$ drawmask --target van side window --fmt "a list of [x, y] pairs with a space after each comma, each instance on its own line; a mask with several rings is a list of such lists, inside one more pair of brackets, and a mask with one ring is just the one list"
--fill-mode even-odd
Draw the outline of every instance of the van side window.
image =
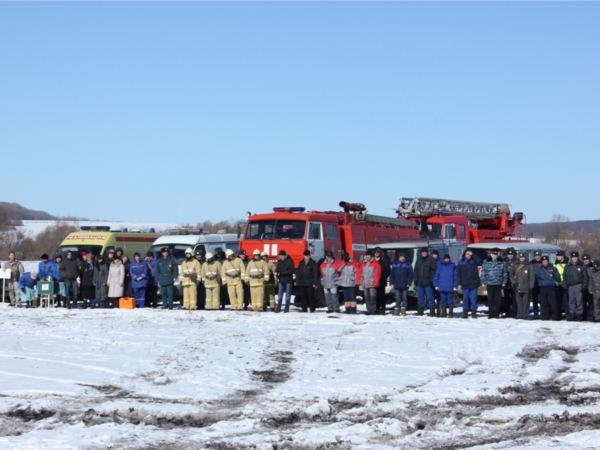
[[456, 238], [456, 232], [454, 224], [447, 224], [446, 226], [445, 224], [444, 237], [447, 239], [452, 239]]
[[337, 226], [334, 224], [327, 224], [327, 229], [326, 227], [327, 233], [327, 238], [333, 240], [339, 240], [338, 232], [337, 230]]
[[226, 243], [226, 248], [229, 250], [235, 251], [233, 252], [236, 253], [238, 252], [238, 243]]

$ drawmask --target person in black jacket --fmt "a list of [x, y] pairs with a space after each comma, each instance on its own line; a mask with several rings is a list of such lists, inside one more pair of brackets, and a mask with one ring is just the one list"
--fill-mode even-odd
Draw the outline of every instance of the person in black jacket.
[[61, 279], [64, 279], [66, 295], [66, 305], [68, 309], [70, 309], [77, 306], [78, 290], [77, 279], [79, 275], [79, 265], [72, 252], [68, 251], [65, 259], [60, 266], [59, 270]]
[[314, 313], [316, 308], [315, 289], [318, 283], [319, 272], [317, 264], [310, 256], [310, 251], [306, 250], [304, 253], [304, 258], [300, 262], [296, 271], [296, 285], [298, 288], [298, 292], [301, 299], [302, 312], [307, 312], [307, 307], [310, 308], [310, 312]]
[[471, 250], [467, 249], [464, 253], [462, 258], [457, 265], [457, 277], [458, 289], [463, 291], [463, 309], [462, 318], [467, 320], [469, 310], [472, 314], [472, 318], [477, 318], [477, 300], [478, 288], [481, 284], [478, 269], [480, 261], [473, 253]]
[[379, 285], [376, 290], [376, 314], [385, 315], [386, 307], [386, 288], [387, 282], [391, 272], [391, 267], [390, 263], [388, 259], [384, 253], [380, 248], [376, 248], [374, 252], [375, 260], [380, 263], [381, 269], [381, 275]]
[[89, 302], [95, 298], [94, 274], [94, 270], [93, 255], [89, 253], [85, 255], [84, 260], [80, 267], [80, 283], [81, 295], [83, 302], [83, 306], [84, 310], [88, 305], [89, 307]]
[[426, 246], [421, 249], [421, 257], [417, 260], [414, 271], [414, 283], [418, 290], [418, 315], [424, 315], [425, 301], [427, 301], [428, 308], [430, 309], [430, 316], [434, 318], [436, 305], [434, 296], [433, 281], [437, 268], [437, 264], [433, 258], [429, 256], [428, 249]]
[[275, 311], [277, 313], [281, 311], [283, 297], [284, 291], [286, 296], [286, 303], [284, 313], [289, 312], [290, 303], [295, 274], [295, 269], [293, 261], [288, 255], [286, 251], [282, 250], [279, 253], [279, 261], [276, 267], [275, 275], [278, 279], [279, 283], [278, 288], [278, 292], [277, 305]]
[[582, 290], [587, 287], [589, 279], [589, 274], [583, 264], [579, 259], [579, 254], [576, 250], [571, 253], [571, 261], [565, 266], [562, 280], [564, 289], [568, 291], [569, 305], [571, 316], [566, 320], [571, 321], [582, 321], [583, 307]]

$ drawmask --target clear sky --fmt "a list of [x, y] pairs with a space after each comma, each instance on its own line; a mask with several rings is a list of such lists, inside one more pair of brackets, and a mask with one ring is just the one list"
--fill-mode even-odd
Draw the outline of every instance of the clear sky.
[[600, 219], [600, 197], [596, 186], [600, 165], [600, 3], [12, 3], [0, 5], [0, 136], [2, 199], [55, 214], [128, 221], [191, 222], [245, 217], [245, 211], [267, 212], [274, 206], [299, 206], [323, 210], [337, 209], [339, 200], [365, 203], [372, 214], [392, 215], [399, 196], [419, 196], [510, 203], [514, 211], [525, 211], [529, 222], [546, 221], [557, 212], [575, 219]]

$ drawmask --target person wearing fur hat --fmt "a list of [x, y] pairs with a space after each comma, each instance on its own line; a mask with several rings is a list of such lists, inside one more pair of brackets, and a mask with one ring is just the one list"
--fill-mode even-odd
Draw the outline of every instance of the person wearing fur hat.
[[301, 303], [302, 312], [307, 312], [309, 309], [311, 313], [314, 313], [316, 309], [316, 301], [315, 290], [318, 284], [319, 270], [317, 263], [311, 258], [311, 254], [309, 250], [305, 250], [303, 256], [296, 269], [296, 283]]
[[497, 319], [500, 317], [502, 296], [502, 290], [507, 283], [508, 275], [506, 265], [501, 257], [499, 257], [499, 248], [493, 248], [490, 253], [487, 259], [483, 262], [480, 275], [481, 282], [482, 286], [486, 287], [487, 291], [489, 309], [488, 314], [488, 319]]

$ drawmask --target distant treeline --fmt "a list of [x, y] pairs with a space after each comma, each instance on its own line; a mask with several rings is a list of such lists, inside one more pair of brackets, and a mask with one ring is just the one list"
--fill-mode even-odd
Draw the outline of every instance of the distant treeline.
[[[581, 220], [579, 221], [568, 221], [564, 224], [564, 228], [569, 230], [575, 233], [582, 231], [586, 233], [592, 233], [600, 229], [600, 220]], [[532, 233], [536, 237], [543, 237], [545, 233], [544, 229], [547, 228], [547, 225], [553, 223], [551, 218], [551, 221], [547, 223], [537, 223], [527, 224], [527, 234]], [[553, 217], [557, 217], [556, 215]]]
[[[46, 253], [51, 256], [68, 234], [78, 229], [73, 222], [86, 219], [70, 218], [57, 219], [46, 212], [33, 211], [14, 203], [0, 202], [0, 260], [5, 259], [9, 251], [15, 251], [18, 259], [23, 260], [39, 260], [42, 254]], [[209, 220], [199, 222], [194, 225], [180, 225], [198, 229], [202, 229], [204, 233], [215, 233], [220, 230], [224, 230], [229, 233], [237, 233], [238, 225], [244, 221], [240, 219], [231, 219], [224, 221], [213, 222]], [[55, 220], [57, 221], [35, 236], [31, 235], [27, 230], [19, 227], [21, 220]], [[156, 230], [161, 233], [167, 230]]]

